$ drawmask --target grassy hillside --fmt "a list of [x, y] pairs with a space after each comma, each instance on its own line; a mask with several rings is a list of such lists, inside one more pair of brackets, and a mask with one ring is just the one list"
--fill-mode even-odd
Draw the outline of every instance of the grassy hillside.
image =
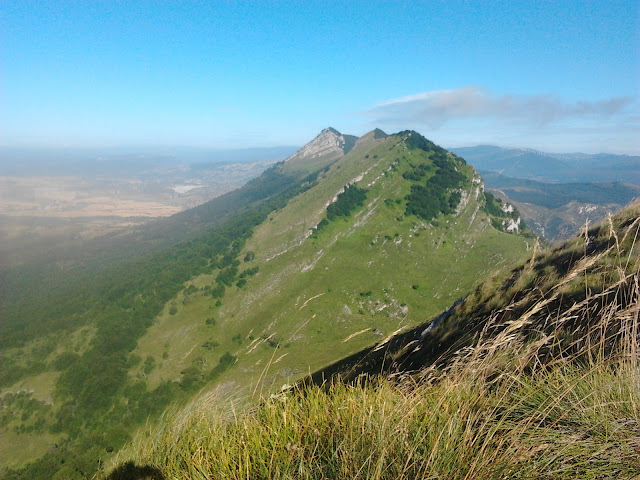
[[[33, 291], [25, 285], [21, 303], [11, 304], [17, 321], [5, 326], [3, 358], [1, 435], [11, 443], [11, 449], [0, 450], [0, 461], [15, 469], [4, 473], [5, 478], [87, 478], [148, 419], [153, 420], [171, 401], [180, 403], [213, 388], [249, 395], [269, 392], [388, 337], [422, 323], [473, 288], [481, 278], [508, 267], [534, 245], [531, 238], [507, 232], [506, 225], [517, 225], [518, 213], [485, 198], [479, 178], [467, 163], [411, 131], [389, 136], [375, 132], [356, 142], [328, 129], [308, 146], [300, 172], [294, 167], [295, 157], [274, 167], [236, 194], [176, 216], [141, 234], [139, 248], [149, 247], [149, 254], [93, 272], [82, 268], [63, 289], [50, 289], [41, 301], [34, 301]], [[334, 155], [315, 157], [328, 144]], [[308, 175], [309, 159], [318, 170]], [[156, 240], [169, 246], [156, 251]], [[24, 465], [40, 454], [40, 460]]]
[[[142, 358], [152, 357], [156, 368], [147, 377], [151, 385], [180, 378], [188, 370], [202, 374], [226, 352], [233, 357], [233, 366], [216, 378], [220, 383], [257, 390], [278, 387], [403, 329], [416, 325], [445, 308], [477, 284], [477, 278], [509, 265], [525, 252], [528, 239], [496, 231], [482, 208], [482, 193], [472, 169], [461, 162], [458, 167], [465, 172], [464, 202], [458, 212], [427, 221], [406, 212], [412, 182], [402, 176], [420, 162], [429, 161], [434, 152], [407, 148], [403, 137], [391, 137], [357, 150], [336, 162], [320, 176], [318, 184], [292, 199], [285, 207], [272, 213], [247, 241], [238, 259], [237, 276], [222, 298], [212, 295], [220, 270], [193, 279], [186, 291], [173, 302], [175, 314], [166, 313], [140, 340], [134, 353]], [[348, 215], [336, 215], [328, 222], [332, 202], [349, 182], [366, 192], [366, 199]]]
[[167, 413], [158, 425], [139, 435], [129, 448], [120, 453], [108, 478], [201, 478], [310, 479], [333, 478], [390, 479], [507, 479], [637, 478], [640, 474], [638, 369], [640, 242], [640, 204], [633, 205], [612, 219], [553, 249], [535, 252], [530, 260], [505, 275], [486, 281], [448, 313], [409, 332], [392, 338], [333, 369], [338, 375], [325, 383], [309, 382], [266, 399], [258, 408], [242, 409], [240, 401], [220, 391], [204, 396], [184, 409]]
[[42, 457], [21, 471], [8, 472], [7, 476], [21, 478], [51, 478], [53, 472], [58, 472], [60, 478], [85, 478], [98, 468], [100, 461], [128, 438], [132, 427], [164, 408], [172, 401], [190, 396], [197, 387], [188, 382], [170, 382], [150, 388], [144, 378], [130, 377], [128, 370], [147, 360], [133, 354], [138, 339], [162, 312], [166, 303], [184, 288], [184, 282], [198, 274], [227, 264], [237, 255], [253, 227], [261, 222], [269, 212], [286, 204], [287, 200], [310, 186], [314, 178], [301, 179], [281, 174], [281, 166], [276, 166], [232, 196], [238, 202], [220, 198], [171, 220], [161, 228], [170, 233], [180, 229], [185, 216], [203, 219], [203, 223], [187, 241], [179, 241], [158, 251], [150, 247], [147, 255], [134, 255], [125, 261], [119, 256], [109, 257], [104, 265], [92, 263], [50, 277], [52, 284], [39, 290], [37, 280], [37, 265], [30, 266], [36, 273], [36, 279], [31, 285], [29, 271], [22, 270], [22, 276], [3, 283], [2, 363], [0, 408], [0, 463], [5, 467], [18, 467], [37, 457]]

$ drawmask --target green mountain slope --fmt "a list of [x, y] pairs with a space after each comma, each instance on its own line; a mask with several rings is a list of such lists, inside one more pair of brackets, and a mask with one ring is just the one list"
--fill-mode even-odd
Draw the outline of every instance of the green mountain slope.
[[[83, 269], [64, 290], [51, 289], [43, 302], [28, 302], [35, 297], [27, 291], [13, 314], [30, 313], [5, 327], [2, 435], [14, 448], [1, 451], [3, 464], [19, 467], [26, 459], [44, 455], [36, 462], [5, 474], [6, 478], [62, 478], [86, 478], [150, 416], [154, 417], [172, 401], [186, 401], [203, 389], [226, 388], [242, 393], [269, 392], [397, 332], [416, 326], [467, 293], [483, 277], [510, 266], [534, 244], [530, 237], [515, 234], [522, 228], [517, 211], [484, 194], [480, 178], [467, 163], [411, 131], [389, 136], [378, 130], [358, 139], [327, 129], [299, 152], [232, 195], [176, 216], [140, 234], [140, 247], [163, 244], [164, 248], [148, 247], [150, 254], [100, 270], [94, 281]], [[31, 453], [24, 446], [34, 443]]]
[[19, 466], [34, 458], [45, 455], [24, 473], [24, 478], [50, 478], [51, 473], [60, 470], [61, 477], [82, 478], [97, 468], [99, 460], [128, 438], [131, 427], [164, 408], [171, 401], [188, 397], [194, 389], [187, 383], [167, 383], [149, 390], [144, 379], [130, 379], [127, 372], [142, 360], [131, 353], [138, 339], [162, 311], [165, 303], [182, 290], [186, 281], [199, 273], [224, 264], [239, 250], [255, 225], [260, 223], [269, 212], [286, 204], [287, 200], [312, 184], [313, 178], [282, 174], [281, 166], [275, 166], [231, 196], [237, 199], [235, 203], [225, 196], [171, 219], [162, 227], [169, 235], [174, 232], [179, 236], [184, 214], [213, 221], [214, 225], [203, 222], [188, 239], [158, 250], [143, 240], [130, 250], [148, 250], [147, 254], [105, 255], [104, 262], [89, 262], [72, 269], [47, 272], [43, 276], [51, 282], [42, 282], [36, 264], [17, 272], [21, 275], [11, 277], [15, 271], [3, 272], [2, 368], [0, 377], [2, 414], [0, 428], [0, 463], [4, 466]]
[[638, 379], [640, 332], [638, 324], [640, 257], [640, 204], [636, 204], [563, 244], [545, 251], [535, 251], [527, 262], [482, 284], [463, 300], [442, 314], [409, 331], [396, 335], [308, 377], [305, 383], [264, 400], [257, 408], [237, 409], [229, 414], [224, 392], [215, 392], [171, 414], [142, 434], [113, 462], [116, 467], [106, 478], [114, 480], [128, 474], [144, 473], [158, 478], [307, 479], [323, 478], [402, 479], [431, 478], [461, 479], [477, 478], [506, 479], [637, 478], [640, 471], [638, 442], [640, 398]]
[[[184, 297], [177, 298], [175, 315], [167, 315], [141, 338], [136, 353], [143, 358], [159, 354], [168, 341], [167, 359], [156, 358], [158, 368], [150, 377], [153, 383], [180, 378], [180, 372], [199, 363], [208, 365], [225, 352], [233, 354], [235, 364], [219, 379], [241, 385], [252, 385], [265, 378], [279, 386], [393, 333], [416, 324], [438, 312], [471, 289], [478, 279], [510, 264], [523, 253], [529, 240], [497, 231], [482, 208], [484, 200], [479, 179], [465, 162], [442, 152], [411, 147], [407, 140], [412, 133], [377, 140], [354, 150], [334, 163], [320, 177], [317, 185], [291, 200], [285, 207], [273, 213], [256, 229], [238, 258], [247, 259], [238, 266], [238, 271], [257, 272], [227, 288], [219, 306], [206, 293], [209, 286], [213, 291], [218, 270], [193, 280], [194, 289], [185, 306]], [[438, 216], [430, 221], [407, 213], [407, 199], [417, 182], [407, 179], [420, 164], [432, 165], [432, 156], [442, 154], [461, 172], [460, 202], [451, 214]], [[325, 221], [330, 206], [348, 184], [366, 191], [366, 199], [347, 216], [335, 215], [332, 221]], [[213, 318], [216, 325], [207, 325], [205, 318]], [[203, 348], [203, 344], [218, 345], [213, 349]]]
[[[473, 346], [480, 348], [498, 339], [512, 336], [523, 342], [542, 340], [536, 347], [539, 361], [551, 361], [556, 358], [590, 355], [591, 344], [602, 354], [619, 345], [621, 330], [627, 327], [618, 322], [606, 323], [607, 316], [620, 313], [620, 322], [632, 322], [637, 315], [638, 273], [640, 266], [640, 203], [635, 202], [608, 221], [604, 221], [561, 244], [543, 251], [536, 251], [530, 260], [507, 273], [489, 279], [439, 315], [412, 329], [359, 352], [309, 376], [305, 381], [320, 383], [337, 375], [344, 380], [352, 380], [360, 375], [417, 371], [435, 365], [442, 368], [455, 361], [460, 351]], [[627, 339], [632, 344], [638, 339]]]

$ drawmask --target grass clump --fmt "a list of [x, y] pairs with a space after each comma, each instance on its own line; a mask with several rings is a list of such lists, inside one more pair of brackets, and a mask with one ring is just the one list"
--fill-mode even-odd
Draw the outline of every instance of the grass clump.
[[276, 394], [256, 408], [235, 413], [215, 396], [208, 396], [184, 411], [168, 413], [156, 428], [136, 441], [120, 458], [159, 469], [167, 478], [298, 479], [350, 478], [373, 479], [458, 479], [483, 478], [542, 479], [583, 478], [632, 478], [640, 472], [640, 400], [637, 356], [625, 355], [585, 363], [569, 358], [535, 368], [520, 362], [532, 358], [534, 347], [521, 345], [517, 351], [501, 348], [468, 352], [445, 372], [429, 370], [419, 375], [361, 380], [353, 384], [335, 383]]
[[495, 383], [478, 376], [463, 376], [462, 371], [437, 380], [387, 379], [353, 385], [336, 383], [324, 388], [313, 386], [300, 392], [279, 394], [254, 410], [230, 417], [229, 412], [215, 406], [219, 399], [210, 397], [182, 412], [168, 415], [157, 429], [134, 445], [132, 458], [139, 464], [155, 466], [168, 478], [322, 479], [327, 478], [395, 479], [540, 478], [630, 478], [640, 471], [638, 417], [640, 406], [637, 369], [624, 362], [613, 365], [594, 364], [587, 368], [577, 368], [569, 363], [529, 374], [507, 374]]

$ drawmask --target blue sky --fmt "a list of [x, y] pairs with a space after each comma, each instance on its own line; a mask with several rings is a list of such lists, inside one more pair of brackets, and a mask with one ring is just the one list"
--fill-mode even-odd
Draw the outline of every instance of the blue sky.
[[40, 147], [91, 147], [176, 145], [221, 148], [305, 144], [327, 125], [358, 136], [378, 126], [389, 133], [413, 128], [443, 146], [486, 144], [529, 147], [549, 151], [639, 153], [640, 17], [638, 1], [343, 1], [89, 1], [3, 1], [0, 5], [0, 145]]

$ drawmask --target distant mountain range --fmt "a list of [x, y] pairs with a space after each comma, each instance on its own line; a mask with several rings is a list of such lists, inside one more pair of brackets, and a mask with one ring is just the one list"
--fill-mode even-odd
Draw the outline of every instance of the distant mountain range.
[[521, 148], [504, 148], [488, 145], [481, 145], [472, 147], [450, 148], [451, 151], [464, 158], [478, 170], [496, 172], [509, 177], [523, 178], [546, 182], [623, 182], [640, 185], [640, 156], [607, 154], [559, 153], [547, 153], [531, 149]]
[[640, 186], [618, 182], [551, 183], [508, 177], [492, 172], [481, 172], [486, 188], [499, 197], [517, 206], [528, 226], [538, 235], [552, 242], [569, 238], [588, 223], [592, 224], [627, 205], [640, 196]]
[[464, 158], [478, 170], [485, 182], [485, 186], [499, 197], [516, 205], [530, 228], [538, 235], [552, 242], [569, 238], [588, 222], [593, 223], [618, 210], [640, 196], [640, 156], [601, 154], [592, 155], [579, 153], [564, 154], [546, 153], [530, 149], [517, 149], [485, 145], [450, 149]]

